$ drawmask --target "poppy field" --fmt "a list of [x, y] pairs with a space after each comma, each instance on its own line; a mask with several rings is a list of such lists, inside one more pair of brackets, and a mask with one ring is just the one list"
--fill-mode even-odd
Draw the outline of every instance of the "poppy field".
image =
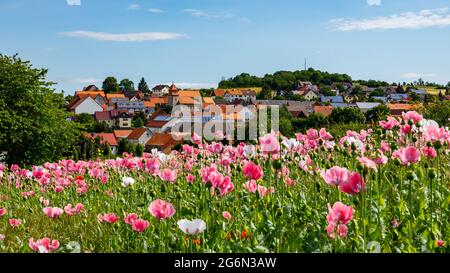
[[154, 151], [139, 158], [127, 153], [121, 158], [86, 162], [66, 160], [22, 170], [18, 165], [0, 166], [0, 252], [80, 253], [168, 253], [191, 252], [195, 253], [230, 252], [256, 253], [281, 252], [295, 253], [300, 252], [379, 252], [388, 253], [447, 252], [450, 233], [449, 155], [450, 131], [431, 120], [425, 120], [418, 112], [409, 112], [400, 117], [391, 117], [360, 132], [348, 131], [345, 136], [338, 138], [324, 130], [311, 129], [292, 140], [271, 132], [254, 143], [238, 143], [230, 147], [219, 142], [207, 143], [194, 134], [190, 143], [168, 155]]

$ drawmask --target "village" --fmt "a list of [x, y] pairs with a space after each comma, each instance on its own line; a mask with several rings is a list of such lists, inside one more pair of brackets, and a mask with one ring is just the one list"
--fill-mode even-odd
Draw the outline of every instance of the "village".
[[[193, 117], [202, 116], [191, 121], [203, 124], [214, 118], [201, 112], [211, 106], [218, 106], [222, 111], [221, 119], [228, 123], [246, 122], [253, 113], [250, 109], [272, 106], [284, 107], [294, 118], [305, 118], [314, 113], [327, 117], [337, 108], [356, 107], [364, 113], [383, 104], [388, 107], [391, 115], [399, 116], [404, 112], [419, 109], [429, 94], [427, 90], [410, 88], [405, 92], [401, 86], [371, 87], [348, 82], [334, 83], [324, 89], [309, 81], [299, 81], [295, 90], [273, 92], [274, 99], [261, 99], [262, 88], [245, 88], [213, 89], [207, 90], [206, 95], [204, 90], [179, 89], [175, 84], [170, 85], [157, 85], [148, 92], [143, 92], [139, 90], [123, 90], [116, 93], [106, 93], [94, 85], [90, 85], [76, 92], [66, 109], [72, 113], [74, 118], [78, 115], [91, 115], [98, 122], [103, 123], [111, 132], [86, 132], [85, 137], [93, 139], [99, 138], [102, 144], [108, 144], [113, 155], [119, 154], [119, 142], [125, 140], [129, 143], [142, 146], [145, 151], [149, 152], [154, 149], [168, 154], [174, 146], [183, 142], [172, 137], [171, 129], [182, 120], [172, 115], [172, 109], [177, 106], [184, 106], [189, 108]], [[144, 120], [142, 126], [133, 126], [133, 119], [139, 116]], [[231, 113], [226, 109], [231, 106], [239, 106], [237, 113]], [[438, 95], [442, 99], [448, 99], [444, 90], [440, 90]], [[281, 99], [285, 97], [295, 97], [295, 100]]]

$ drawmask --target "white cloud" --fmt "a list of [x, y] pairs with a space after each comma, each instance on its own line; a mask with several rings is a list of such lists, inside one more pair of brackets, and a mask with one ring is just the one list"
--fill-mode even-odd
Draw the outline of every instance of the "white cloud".
[[140, 8], [141, 7], [137, 4], [131, 4], [128, 6], [128, 10], [139, 10]]
[[401, 75], [402, 78], [414, 79], [423, 78], [428, 78], [435, 77], [438, 75], [434, 74], [430, 73], [431, 74], [422, 74], [414, 72], [409, 72]]
[[450, 25], [450, 16], [448, 8], [442, 8], [440, 9], [422, 10], [419, 12], [407, 12], [399, 14], [395, 14], [390, 16], [383, 16], [372, 19], [353, 20], [345, 19], [334, 19], [329, 22], [331, 27], [332, 28], [339, 31], [353, 31], [357, 30], [361, 31], [374, 30], [401, 29], [417, 29], [435, 27], [442, 27]]
[[367, 0], [367, 4], [370, 6], [380, 6], [381, 4], [381, 0]]
[[81, 0], [66, 0], [67, 4], [71, 6], [80, 6], [81, 4]]
[[99, 83], [103, 81], [103, 79], [95, 78], [72, 78], [60, 77], [56, 77], [51, 79], [52, 81], [60, 83], [73, 84], [92, 84]]
[[95, 32], [87, 31], [79, 30], [81, 31], [64, 32], [59, 34], [67, 37], [82, 38], [91, 39], [101, 41], [129, 42], [141, 42], [145, 41], [166, 40], [172, 40], [184, 38], [187, 38], [187, 35], [183, 34], [166, 32], [152, 32], [130, 33], [116, 34], [112, 33], [100, 32]]
[[188, 13], [193, 16], [197, 17], [201, 17], [211, 19], [228, 19], [234, 17], [234, 15], [224, 11], [220, 12], [208, 12], [203, 10], [193, 9], [186, 9], [182, 12]]
[[[216, 88], [218, 84], [214, 83], [198, 83], [184, 82], [180, 82], [178, 83], [174, 83], [178, 88], [187, 89], [199, 89], [206, 88], [204, 89], [212, 88]], [[171, 85], [172, 83], [171, 81], [170, 83], [166, 83], [166, 85]]]
[[154, 13], [163, 13], [164, 11], [160, 9], [152, 8], [146, 10], [149, 12]]

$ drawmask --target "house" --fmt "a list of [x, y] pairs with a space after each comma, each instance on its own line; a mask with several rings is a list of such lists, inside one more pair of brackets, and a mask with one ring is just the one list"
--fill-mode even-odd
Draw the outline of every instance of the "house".
[[118, 141], [122, 139], [126, 139], [132, 132], [132, 130], [114, 130], [113, 132], [115, 136]]
[[225, 92], [224, 99], [229, 102], [232, 102], [236, 100], [242, 100], [248, 102], [252, 102], [256, 100], [256, 92], [253, 90], [248, 90], [232, 89]]
[[77, 115], [84, 113], [89, 114], [94, 116], [95, 112], [103, 111], [103, 107], [96, 101], [91, 97], [90, 96], [86, 96], [82, 98], [74, 98], [74, 100], [67, 106], [67, 110], [72, 112]]
[[357, 107], [357, 105], [352, 103], [344, 103], [346, 102], [340, 103], [341, 102], [337, 103], [332, 103], [334, 102], [330, 103], [330, 107], [331, 105], [333, 109], [338, 108], [356, 107]]
[[359, 109], [364, 113], [368, 112], [369, 110], [374, 108], [380, 105], [380, 103], [363, 102], [357, 102], [356, 104]]
[[100, 112], [95, 112], [94, 117], [95, 120], [97, 121], [106, 123], [110, 128], [114, 127], [115, 123], [115, 121], [112, 117], [111, 115], [111, 111], [98, 111]]
[[177, 105], [181, 105], [188, 106], [191, 110], [192, 111], [199, 111], [201, 110], [202, 102], [202, 98], [201, 94], [199, 90], [182, 90], [178, 89], [174, 84], [170, 87], [168, 98], [168, 101], [169, 105], [173, 107]]
[[409, 92], [417, 94], [420, 98], [422, 100], [424, 100], [426, 96], [429, 93], [425, 90], [421, 89], [410, 89], [410, 91]]
[[388, 101], [393, 102], [404, 102], [409, 101], [409, 94], [397, 93], [396, 94], [392, 94], [388, 95]]
[[120, 93], [116, 93], [112, 94], [106, 94], [106, 101], [110, 104], [116, 103], [118, 101], [125, 101], [130, 99], [126, 98], [124, 94]]
[[332, 106], [328, 106], [314, 105], [313, 108], [314, 113], [320, 114], [326, 117], [330, 116], [333, 110], [333, 108]]
[[142, 146], [146, 146], [145, 145], [152, 136], [152, 132], [149, 129], [145, 128], [135, 128], [128, 136], [128, 140], [130, 143], [137, 144], [141, 144]]
[[387, 103], [388, 99], [388, 97], [384, 96], [372, 96], [371, 98], [375, 100], [380, 101], [383, 103]]
[[164, 96], [166, 97], [152, 97], [148, 100], [144, 101], [145, 113], [148, 115], [152, 115], [156, 111], [162, 107], [166, 105], [168, 105], [168, 96]]
[[134, 114], [136, 112], [144, 112], [145, 110], [145, 105], [143, 101], [122, 101], [116, 103], [116, 109], [119, 110], [127, 110], [132, 114]]
[[227, 90], [225, 89], [215, 89], [214, 92], [214, 98], [224, 98], [225, 94]]
[[125, 91], [127, 90], [123, 91], [124, 96], [130, 100], [130, 101], [134, 102], [139, 101], [144, 99], [144, 94], [140, 91], [135, 91], [137, 90], [131, 91]]
[[302, 94], [301, 94], [305, 100], [310, 101], [316, 100], [320, 97], [319, 96], [316, 92], [316, 91], [311, 90], [307, 90], [307, 91]]
[[106, 111], [96, 112], [94, 116], [95, 120], [100, 121], [107, 123], [110, 128], [115, 127], [113, 126], [120, 128], [131, 128], [132, 124], [132, 118], [133, 116], [127, 111], [129, 110], [108, 110], [110, 111]]
[[100, 91], [100, 89], [95, 85], [88, 85], [88, 86], [83, 88], [83, 91]]
[[182, 141], [176, 140], [175, 140], [170, 133], [155, 133], [148, 141], [145, 146], [145, 150], [149, 152], [154, 149], [156, 149], [159, 151], [167, 154], [171, 152], [172, 148], [176, 145], [182, 143]]
[[420, 104], [415, 104], [397, 103], [390, 103], [387, 105], [390, 111], [390, 114], [393, 116], [402, 116], [402, 114], [411, 111], [416, 111], [421, 108], [422, 105]]
[[344, 103], [344, 98], [341, 96], [321, 96], [320, 101], [323, 102], [340, 103]]
[[93, 139], [99, 138], [100, 140], [100, 144], [104, 145], [109, 144], [111, 151], [112, 154], [117, 154], [118, 152], [118, 143], [116, 138], [114, 134], [112, 133], [88, 133], [84, 135], [88, 138]]
[[287, 110], [289, 111], [293, 118], [305, 118], [309, 116], [313, 111], [313, 109], [308, 109], [307, 107], [301, 106], [286, 106]]
[[161, 110], [157, 110], [150, 118], [146, 125], [147, 128], [153, 133], [161, 133], [165, 132], [171, 128], [176, 122], [176, 118], [175, 120], [171, 115], [165, 113]]
[[102, 105], [106, 104], [107, 100], [106, 101], [106, 96], [104, 92], [100, 90], [96, 91], [79, 91], [75, 92], [74, 99], [81, 99], [88, 96], [95, 100], [98, 104], [102, 106]]
[[169, 94], [170, 86], [166, 85], [156, 85], [152, 90], [153, 94], [151, 95], [155, 95], [157, 97], [161, 97], [165, 96]]

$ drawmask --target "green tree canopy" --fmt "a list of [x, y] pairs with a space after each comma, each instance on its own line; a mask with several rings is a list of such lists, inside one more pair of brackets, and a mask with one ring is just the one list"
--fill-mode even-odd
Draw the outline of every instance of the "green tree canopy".
[[365, 123], [365, 116], [359, 108], [355, 107], [344, 107], [340, 108], [334, 108], [331, 114], [328, 118], [329, 119], [331, 123], [338, 124], [359, 123]]
[[53, 83], [45, 81], [47, 70], [33, 68], [29, 61], [23, 61], [17, 56], [10, 57], [0, 54], [0, 152], [6, 152], [6, 163], [11, 164], [16, 163], [22, 165], [42, 164], [46, 162], [59, 160], [73, 151], [73, 143], [78, 140], [79, 130], [77, 124], [69, 121], [69, 115], [64, 108], [64, 98], [62, 94], [57, 94], [51, 87]]
[[381, 104], [367, 111], [366, 116], [367, 121], [376, 122], [381, 120], [385, 120], [390, 114], [390, 110], [389, 109], [386, 105]]
[[115, 93], [119, 92], [120, 89], [119, 88], [118, 80], [114, 77], [110, 76], [105, 79], [103, 83], [102, 88], [105, 93]]
[[133, 81], [132, 81], [128, 79], [123, 79], [122, 81], [121, 79], [119, 86], [121, 91], [135, 91], [135, 89]]
[[147, 94], [151, 92], [150, 88], [148, 87], [147, 83], [144, 78], [145, 77], [142, 77], [138, 85], [138, 90], [142, 91], [142, 92]]

